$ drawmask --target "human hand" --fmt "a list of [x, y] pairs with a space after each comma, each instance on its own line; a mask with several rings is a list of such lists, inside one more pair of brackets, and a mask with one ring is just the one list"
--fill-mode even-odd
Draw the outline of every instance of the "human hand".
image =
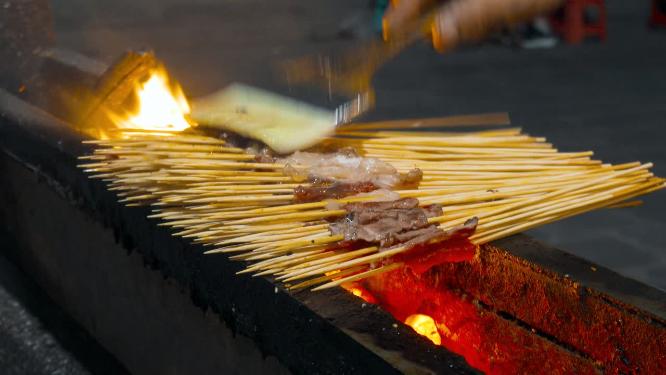
[[416, 19], [434, 6], [438, 7], [433, 18], [431, 28], [431, 35], [434, 48], [441, 52], [447, 51], [463, 43], [475, 42], [482, 39], [492, 32], [502, 27], [510, 26], [527, 21], [539, 15], [553, 10], [559, 6], [563, 0], [450, 0], [446, 1], [424, 0], [393, 0], [392, 4], [383, 19], [384, 38], [390, 41], [392, 32], [397, 30]]

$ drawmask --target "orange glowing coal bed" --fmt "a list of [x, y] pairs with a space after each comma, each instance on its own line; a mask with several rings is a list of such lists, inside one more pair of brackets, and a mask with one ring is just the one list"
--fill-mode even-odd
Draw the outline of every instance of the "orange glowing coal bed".
[[[344, 286], [348, 291], [370, 303], [377, 304], [396, 318], [427, 338], [435, 345], [441, 345], [448, 350], [463, 356], [470, 365], [486, 373], [497, 374], [587, 374], [597, 373], [599, 369], [593, 362], [563, 348], [508, 319], [504, 318], [460, 292], [432, 286], [438, 284], [432, 280], [437, 277], [437, 265], [431, 262], [427, 271], [422, 266], [414, 268], [407, 267], [369, 278], [360, 282]], [[456, 244], [463, 247], [452, 250], [459, 254], [472, 250], [463, 244]], [[458, 257], [458, 261], [465, 257]]]
[[442, 342], [437, 325], [432, 317], [422, 314], [412, 314], [405, 319], [404, 323], [408, 325], [414, 329], [414, 331], [421, 335], [426, 337], [436, 345], [441, 345]]

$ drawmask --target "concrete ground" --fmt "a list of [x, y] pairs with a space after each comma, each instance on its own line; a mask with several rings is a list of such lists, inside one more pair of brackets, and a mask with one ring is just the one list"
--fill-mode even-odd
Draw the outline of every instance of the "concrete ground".
[[[653, 161], [656, 174], [666, 176], [666, 155], [662, 145], [666, 132], [666, 32], [646, 28], [649, 1], [609, 0], [609, 39], [605, 44], [592, 40], [578, 46], [561, 45], [545, 50], [521, 50], [490, 44], [466, 48], [447, 55], [437, 55], [424, 43], [407, 51], [382, 69], [376, 76], [377, 109], [367, 117], [387, 119], [501, 111], [509, 111], [514, 123], [534, 135], [545, 136], [562, 150], [594, 150], [598, 158], [610, 162]], [[236, 0], [162, 1], [158, 5], [148, 1], [104, 0], [93, 2], [80, 0], [54, 4], [59, 43], [110, 62], [128, 48], [151, 48], [162, 58], [190, 95], [195, 96], [213, 91], [232, 81], [240, 81], [284, 92], [289, 91], [273, 74], [272, 65], [283, 58], [313, 51], [326, 51], [356, 43], [334, 38], [335, 30], [364, 10], [364, 2], [350, 0], [319, 2]], [[666, 289], [666, 191], [646, 197], [643, 207], [595, 212], [530, 231], [537, 238], [656, 287]], [[317, 95], [312, 99], [325, 105]]]
[[[66, 374], [81, 375], [90, 373], [76, 358], [73, 354], [64, 348], [53, 335], [19, 300], [7, 290], [5, 283], [9, 282], [5, 274], [3, 285], [0, 285], [0, 342], [0, 362], [4, 374], [12, 375], [29, 374]], [[7, 271], [7, 261], [1, 257], [0, 266], [3, 270]]]
[[[0, 373], [7, 375], [49, 374], [54, 375], [124, 374], [128, 373], [119, 362], [99, 345], [95, 340], [43, 293], [35, 283], [0, 252]], [[4, 250], [4, 246], [12, 246], [8, 238], [0, 235], [0, 249]]]

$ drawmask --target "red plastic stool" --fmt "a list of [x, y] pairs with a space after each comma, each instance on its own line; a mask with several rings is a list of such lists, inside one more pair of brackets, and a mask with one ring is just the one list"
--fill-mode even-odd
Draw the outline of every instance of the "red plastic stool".
[[[604, 42], [607, 37], [607, 14], [604, 0], [566, 0], [560, 12], [551, 17], [551, 25], [555, 32], [559, 34], [567, 43], [574, 44], [581, 43], [587, 36], [597, 36]], [[598, 11], [598, 18], [596, 22], [590, 23], [586, 22], [585, 17], [585, 12], [588, 7], [596, 7]]]
[[650, 26], [655, 27], [666, 27], [666, 1], [662, 0], [653, 0], [652, 3], [650, 21]]

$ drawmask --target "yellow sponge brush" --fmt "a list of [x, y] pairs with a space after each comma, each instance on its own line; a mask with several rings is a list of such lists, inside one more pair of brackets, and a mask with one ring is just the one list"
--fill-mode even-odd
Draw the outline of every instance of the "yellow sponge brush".
[[284, 154], [307, 148], [316, 144], [323, 138], [335, 132], [336, 122], [335, 112], [324, 109], [267, 91], [242, 84], [235, 83], [215, 93], [193, 101], [192, 106], [191, 118], [197, 123], [205, 126], [225, 129], [253, 139], [260, 140], [276, 152]]

